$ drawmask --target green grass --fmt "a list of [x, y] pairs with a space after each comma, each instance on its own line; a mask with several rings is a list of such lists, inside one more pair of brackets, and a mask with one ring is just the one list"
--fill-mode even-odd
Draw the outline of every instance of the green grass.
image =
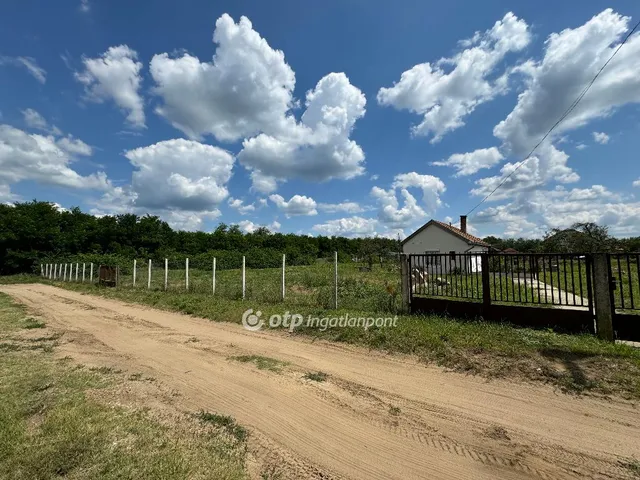
[[244, 443], [248, 437], [248, 431], [243, 427], [237, 424], [235, 420], [231, 417], [203, 411], [201, 411], [195, 415], [202, 423], [210, 424], [223, 429], [239, 443]]
[[244, 363], [253, 363], [258, 369], [263, 370], [267, 370], [279, 373], [284, 366], [288, 365], [288, 363], [272, 358], [263, 356], [253, 355], [242, 355], [240, 356], [235, 356], [228, 358], [231, 360], [238, 361]]
[[622, 460], [621, 465], [630, 471], [631, 475], [632, 473], [635, 478], [640, 478], [640, 461], [633, 459], [629, 459], [631, 460], [623, 461]]
[[[40, 348], [5, 351], [0, 356], [0, 479], [54, 479], [63, 478], [86, 479], [123, 479], [156, 478], [163, 479], [208, 478], [235, 480], [248, 478], [244, 470], [246, 434], [241, 439], [237, 433], [229, 435], [227, 427], [212, 426], [198, 431], [186, 425], [169, 425], [155, 421], [145, 411], [106, 406], [87, 394], [112, 388], [120, 381], [111, 374], [106, 376], [98, 369], [73, 368], [67, 360], [56, 360], [42, 347], [51, 344], [50, 335], [30, 342]], [[27, 319], [23, 308], [12, 303], [6, 295], [0, 293], [0, 335], [6, 343], [27, 344], [21, 337]], [[242, 428], [236, 425], [234, 432]]]
[[308, 372], [302, 377], [306, 379], [317, 382], [323, 382], [327, 380], [328, 376], [329, 375], [323, 372]]

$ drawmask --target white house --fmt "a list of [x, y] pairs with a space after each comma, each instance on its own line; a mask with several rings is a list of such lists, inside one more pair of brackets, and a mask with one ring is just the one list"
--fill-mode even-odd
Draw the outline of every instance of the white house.
[[449, 254], [449, 258], [441, 256], [426, 257], [424, 267], [429, 271], [436, 270], [434, 263], [438, 260], [437, 270], [445, 272], [454, 268], [461, 268], [465, 270], [480, 271], [480, 256], [455, 257], [451, 254], [477, 254], [488, 252], [491, 246], [479, 238], [467, 232], [467, 216], [460, 216], [460, 229], [449, 224], [432, 219], [405, 239], [402, 243], [403, 254]]

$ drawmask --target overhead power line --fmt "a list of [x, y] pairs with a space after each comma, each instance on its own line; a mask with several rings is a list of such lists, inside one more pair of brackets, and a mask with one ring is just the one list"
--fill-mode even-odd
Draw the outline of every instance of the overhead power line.
[[537, 149], [546, 139], [567, 117], [577, 106], [595, 82], [602, 72], [613, 59], [631, 36], [640, 25], [640, 21], [639, 21], [621, 43], [592, 79], [569, 107], [547, 132], [537, 144], [533, 148], [525, 158], [518, 164], [514, 170], [510, 173], [488, 194], [475, 206], [467, 213], [467, 216], [471, 214], [496, 192], [501, 186], [505, 184], [508, 179], [528, 161]]

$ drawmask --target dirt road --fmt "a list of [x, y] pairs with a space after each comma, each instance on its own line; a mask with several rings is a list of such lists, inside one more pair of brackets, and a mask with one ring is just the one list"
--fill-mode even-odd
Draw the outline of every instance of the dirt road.
[[[119, 368], [146, 372], [179, 393], [180, 406], [187, 410], [208, 410], [230, 415], [253, 431], [296, 472], [293, 478], [405, 479], [497, 479], [634, 478], [619, 462], [640, 456], [640, 412], [633, 404], [622, 401], [572, 397], [555, 391], [550, 387], [476, 378], [425, 366], [410, 357], [390, 356], [358, 348], [290, 336], [285, 333], [244, 331], [239, 325], [219, 323], [35, 284], [4, 286], [0, 288], [65, 335], [60, 339], [79, 355], [92, 356]], [[262, 355], [289, 363], [279, 372], [257, 369], [255, 365], [230, 358], [241, 355]], [[330, 374], [326, 382], [315, 382], [302, 378], [308, 371], [322, 371]]]

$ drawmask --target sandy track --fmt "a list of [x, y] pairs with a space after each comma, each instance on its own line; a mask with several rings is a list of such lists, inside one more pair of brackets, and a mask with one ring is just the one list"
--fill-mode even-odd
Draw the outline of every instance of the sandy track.
[[[632, 478], [619, 461], [640, 456], [640, 411], [630, 402], [574, 397], [556, 392], [552, 388], [498, 380], [490, 381], [424, 366], [410, 357], [390, 356], [353, 347], [310, 340], [272, 332], [248, 332], [234, 324], [223, 324], [68, 291], [41, 284], [4, 286], [0, 288], [46, 320], [50, 326], [66, 333], [62, 338], [100, 353], [101, 358], [132, 371], [144, 370], [181, 394], [180, 401], [185, 410], [203, 409], [231, 415], [269, 442], [270, 447], [297, 461], [297, 478], [403, 479]], [[229, 357], [248, 354], [263, 355], [290, 363], [281, 373], [255, 369], [254, 365], [237, 362]], [[329, 373], [328, 382], [318, 383], [302, 379], [304, 372], [318, 370]]]

